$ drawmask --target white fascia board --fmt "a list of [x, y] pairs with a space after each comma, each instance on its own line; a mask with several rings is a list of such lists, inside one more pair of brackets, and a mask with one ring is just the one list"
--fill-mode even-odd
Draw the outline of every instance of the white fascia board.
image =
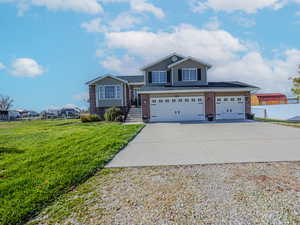
[[96, 79], [86, 83], [88, 85], [90, 85], [99, 81], [106, 78], [111, 78], [127, 84], [128, 82], [128, 81], [121, 79], [112, 75], [108, 74], [109, 75], [105, 75]]
[[131, 85], [145, 85], [145, 82], [137, 82], [133, 83], [128, 83], [129, 87]]
[[184, 62], [188, 60], [192, 60], [204, 65], [208, 67], [209, 68], [213, 67], [212, 66], [212, 65], [206, 63], [198, 59], [192, 57], [189, 57], [185, 58], [181, 60], [169, 65], [168, 68], [171, 68]]
[[220, 89], [216, 89], [196, 90], [198, 89], [192, 90], [170, 90], [162, 91], [164, 90], [158, 91], [139, 91], [140, 94], [144, 94], [159, 93], [186, 93], [203, 92], [236, 92], [247, 91], [251, 91], [258, 90], [258, 88], [224, 88]]
[[171, 54], [156, 61], [147, 65], [140, 69], [140, 70], [144, 71], [146, 69], [159, 63], [160, 62], [165, 60], [173, 56], [178, 56], [182, 58], [186, 58], [186, 57], [176, 53], [177, 52], [175, 52]]

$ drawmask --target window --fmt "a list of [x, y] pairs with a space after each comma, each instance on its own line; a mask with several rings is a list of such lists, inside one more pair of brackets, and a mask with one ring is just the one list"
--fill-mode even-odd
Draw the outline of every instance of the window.
[[187, 98], [186, 97], [185, 102], [189, 102], [189, 99]]
[[195, 102], [195, 98], [192, 98], [191, 101], [194, 102]]
[[98, 88], [99, 94], [99, 98], [100, 100], [107, 99], [120, 99], [121, 97], [121, 86], [117, 85], [109, 85], [105, 86], [99, 86], [99, 90]]
[[202, 102], [202, 99], [200, 98], [198, 98], [198, 102]]
[[182, 71], [182, 80], [185, 81], [196, 81], [197, 79], [197, 69], [195, 68], [183, 68]]
[[176, 103], [176, 99], [172, 99], [173, 104], [175, 101]]
[[156, 100], [152, 100], [152, 103], [156, 103]]
[[159, 103], [163, 103], [163, 99], [162, 101], [160, 98]]
[[166, 98], [165, 103], [169, 103], [169, 99], [167, 99]]
[[235, 101], [235, 98], [231, 98], [230, 101]]
[[166, 83], [167, 81], [167, 72], [165, 71], [153, 71], [152, 74], [152, 83]]

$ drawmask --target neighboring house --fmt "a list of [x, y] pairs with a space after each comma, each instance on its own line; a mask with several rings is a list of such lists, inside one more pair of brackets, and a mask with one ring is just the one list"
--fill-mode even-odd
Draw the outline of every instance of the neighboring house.
[[88, 82], [90, 99], [90, 113], [102, 115], [108, 107], [120, 107], [124, 113], [127, 113], [129, 108], [135, 103], [139, 108], [139, 103], [141, 104], [143, 120], [151, 122], [166, 121], [194, 121], [211, 120], [234, 119], [246, 119], [251, 113], [251, 92], [260, 89], [251, 85], [236, 81], [232, 82], [207, 82], [207, 72], [212, 66], [192, 57], [185, 57], [178, 54], [174, 53], [142, 68], [144, 75], [136, 76], [121, 76], [105, 75]]
[[79, 118], [80, 116], [80, 112], [82, 111], [78, 108], [67, 108], [65, 107], [61, 109], [59, 114], [61, 117], [68, 118]]
[[288, 99], [287, 99], [286, 95], [279, 93], [271, 93], [267, 94], [252, 94], [251, 97], [251, 105], [255, 106], [256, 105], [269, 105], [282, 104], [286, 104], [288, 103]]
[[10, 120], [17, 120], [15, 119], [20, 118], [20, 116], [21, 116], [19, 112], [15, 110], [10, 110], [9, 112], [9, 116]]

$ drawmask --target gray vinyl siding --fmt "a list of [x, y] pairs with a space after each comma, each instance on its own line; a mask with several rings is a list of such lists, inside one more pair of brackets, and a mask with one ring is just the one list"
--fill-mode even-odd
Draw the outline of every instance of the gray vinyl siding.
[[[124, 106], [124, 83], [115, 79], [113, 79], [108, 77], [101, 80], [96, 83], [96, 106], [99, 107], [119, 107]], [[98, 93], [98, 86], [102, 86], [100, 85], [120, 85], [121, 87], [121, 91], [120, 89], [121, 95], [121, 99], [115, 99], [103, 100], [99, 100]]]
[[[203, 65], [192, 60], [188, 60], [184, 62], [177, 65], [172, 68], [172, 72], [173, 84], [174, 86], [179, 85], [177, 86], [185, 85], [183, 86], [196, 85], [200, 85], [207, 84], [207, 74], [206, 67]], [[201, 69], [201, 80], [199, 81], [179, 81], [178, 78], [178, 69], [182, 69], [183, 68], [197, 68]]]
[[[158, 63], [153, 66], [147, 68], [145, 72], [145, 85], [148, 86], [162, 86], [166, 85], [171, 84], [172, 80], [172, 77], [170, 83], [161, 84], [149, 83], [148, 72], [157, 71], [165, 71], [169, 70], [168, 65], [172, 64], [173, 63], [171, 59], [173, 57], [171, 57]], [[177, 55], [178, 60], [181, 60], [182, 58], [178, 56]]]

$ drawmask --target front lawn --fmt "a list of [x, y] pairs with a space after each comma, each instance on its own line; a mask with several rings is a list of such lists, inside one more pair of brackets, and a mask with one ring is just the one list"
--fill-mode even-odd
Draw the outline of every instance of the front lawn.
[[117, 123], [95, 123], [83, 124], [76, 120], [63, 120], [61, 121], [32, 121], [22, 122], [0, 123], [0, 224], [22, 224], [31, 216], [37, 213], [44, 207], [63, 193], [73, 189], [74, 186], [84, 181], [99, 169], [103, 168], [106, 163], [139, 132], [143, 125], [124, 125]]
[[265, 122], [269, 122], [279, 124], [281, 125], [295, 127], [300, 128], [300, 122], [294, 121], [282, 120], [272, 119], [256, 118], [255, 119], [256, 121]]

